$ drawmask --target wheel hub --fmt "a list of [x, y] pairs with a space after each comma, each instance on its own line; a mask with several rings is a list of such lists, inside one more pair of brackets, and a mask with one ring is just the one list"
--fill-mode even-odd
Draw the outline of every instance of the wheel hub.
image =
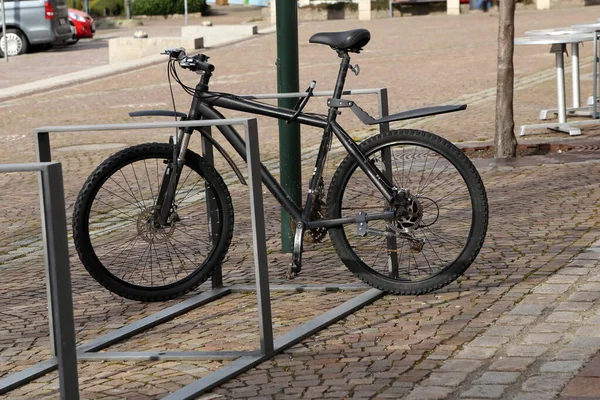
[[[0, 48], [2, 52], [9, 55], [9, 56], [13, 56], [18, 55], [22, 48], [22, 43], [20, 37], [14, 33], [9, 32], [4, 36], [0, 38]], [[4, 43], [6, 39], [6, 44]]]
[[395, 212], [395, 218], [394, 220], [397, 227], [404, 230], [414, 230], [419, 228], [423, 215], [423, 208], [418, 198], [410, 194], [409, 190], [402, 190], [398, 195], [398, 196], [394, 212]]
[[149, 243], [153, 243], [157, 241], [166, 241], [171, 237], [175, 229], [175, 222], [179, 220], [177, 213], [172, 213], [166, 226], [160, 226], [156, 221], [155, 210], [157, 210], [155, 206], [148, 208], [140, 213], [137, 220], [137, 230], [140, 237], [145, 241]]

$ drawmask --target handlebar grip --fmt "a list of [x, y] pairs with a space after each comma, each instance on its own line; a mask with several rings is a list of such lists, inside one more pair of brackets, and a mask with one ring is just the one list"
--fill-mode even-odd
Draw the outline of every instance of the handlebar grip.
[[[179, 63], [182, 68], [188, 69], [192, 71], [203, 71], [211, 74], [214, 70], [214, 66], [211, 64], [201, 59], [197, 56], [193, 57], [185, 57], [179, 60]], [[208, 57], [203, 58], [207, 59]]]

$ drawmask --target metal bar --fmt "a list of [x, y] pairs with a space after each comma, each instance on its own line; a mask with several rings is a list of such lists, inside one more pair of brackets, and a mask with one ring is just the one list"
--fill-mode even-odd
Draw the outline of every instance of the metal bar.
[[227, 288], [221, 288], [205, 292], [168, 308], [152, 315], [118, 329], [78, 347], [78, 353], [98, 351], [148, 329], [167, 321], [226, 295], [232, 292]]
[[[279, 93], [257, 94], [240, 95], [239, 97], [247, 99], [266, 99], [289, 98], [305, 97], [309, 94], [306, 92], [290, 92], [288, 93]], [[373, 94], [379, 94], [383, 90], [388, 90], [384, 88], [367, 88], [365, 89], [347, 89], [342, 92], [342, 95], [350, 95]], [[333, 96], [333, 91], [314, 91], [312, 96], [315, 97]]]
[[285, 334], [275, 340], [275, 348], [276, 352], [281, 352], [320, 330], [342, 319], [356, 311], [372, 303], [385, 295], [385, 293], [378, 289], [369, 289], [369, 290], [347, 301], [341, 305], [332, 309]]
[[197, 398], [197, 396], [210, 390], [255, 366], [267, 360], [311, 335], [325, 328], [384, 296], [385, 293], [377, 289], [371, 289], [335, 308], [334, 308], [289, 332], [275, 340], [275, 347], [273, 355], [265, 355], [254, 357], [243, 357], [233, 362], [169, 395], [163, 398], [163, 400], [184, 400]]
[[50, 299], [49, 303], [51, 312], [54, 337], [55, 349], [58, 360], [60, 395], [62, 399], [79, 399], [77, 364], [75, 345], [74, 320], [68, 245], [67, 238], [67, 224], [66, 219], [63, 182], [61, 164], [53, 163], [43, 169], [41, 175], [41, 202], [46, 268], [49, 284], [47, 288]]
[[59, 369], [59, 386], [61, 399], [79, 399], [73, 315], [72, 294], [70, 280], [70, 269], [68, 257], [68, 249], [64, 195], [61, 167], [59, 163], [28, 163], [0, 165], [0, 173], [40, 171], [39, 183], [41, 210], [41, 220], [45, 259], [49, 314], [51, 351], [58, 356], [35, 365], [23, 371], [12, 374], [0, 381], [0, 394], [4, 393], [41, 376], [52, 370]]
[[107, 352], [85, 353], [80, 353], [77, 360], [84, 361], [150, 361], [197, 360], [234, 360], [241, 357], [250, 356], [256, 356], [260, 355], [260, 351], [214, 351], [210, 352], [192, 351], [185, 352], [177, 351], [153, 351], [131, 352], [115, 352], [105, 351]]
[[45, 170], [49, 166], [55, 164], [59, 164], [55, 162], [43, 162], [41, 163], [28, 163], [4, 164], [0, 164], [0, 173], [28, 172], [41, 172]]
[[[322, 291], [329, 292], [348, 291], [361, 290], [363, 291], [370, 288], [367, 284], [342, 284], [334, 285], [336, 284], [328, 285], [300, 285], [290, 284], [288, 285], [270, 285], [270, 291], [276, 292], [283, 291], [291, 291], [299, 293], [310, 291]], [[229, 287], [232, 293], [243, 293], [255, 291], [257, 290], [255, 286], [251, 285], [237, 285]]]
[[253, 357], [242, 357], [198, 380], [163, 398], [162, 400], [187, 400], [196, 399], [198, 395], [216, 387], [223, 383], [261, 363], [270, 357], [262, 355]]
[[51, 162], [51, 152], [49, 135], [49, 131], [39, 130], [41, 131], [36, 131], [35, 138], [36, 158], [38, 162]]
[[270, 356], [274, 354], [274, 346], [268, 272], [267, 253], [265, 233], [264, 210], [260, 169], [260, 160], [257, 121], [251, 119], [246, 127], [246, 139], [248, 174], [248, 182], [250, 198], [254, 253], [254, 258], [259, 316], [260, 338], [261, 350], [263, 355]]
[[571, 43], [572, 57], [571, 61], [572, 65], [572, 92], [573, 98], [572, 100], [573, 104], [573, 108], [580, 108], [580, 79], [579, 56], [579, 43]]
[[33, 380], [43, 376], [57, 369], [58, 363], [57, 358], [53, 357], [51, 359], [40, 362], [24, 370], [11, 374], [0, 380], [0, 395], [4, 394]]
[[249, 119], [245, 118], [231, 118], [233, 119], [217, 120], [166, 121], [142, 123], [108, 124], [75, 125], [65, 126], [48, 126], [37, 128], [33, 131], [37, 134], [52, 132], [69, 132], [92, 131], [122, 130], [143, 129], [167, 128], [188, 127], [217, 126], [230, 125], [243, 125]]
[[[206, 195], [207, 215], [209, 216], [210, 224], [210, 234], [211, 244], [218, 240], [219, 221], [216, 219], [211, 217], [212, 213], [211, 210], [217, 210], [218, 208], [216, 202], [213, 198], [212, 190], [207, 183], [205, 185]], [[213, 147], [210, 141], [205, 137], [207, 136], [212, 137], [211, 127], [205, 127], [201, 136], [201, 142], [204, 158], [210, 165], [214, 167], [214, 156]], [[220, 263], [214, 270], [211, 278], [212, 282], [212, 288], [219, 288], [223, 286], [222, 271], [222, 264]]]

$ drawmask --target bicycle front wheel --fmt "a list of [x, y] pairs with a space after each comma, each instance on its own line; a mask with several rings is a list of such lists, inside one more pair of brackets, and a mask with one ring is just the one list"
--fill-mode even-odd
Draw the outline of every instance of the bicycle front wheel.
[[109, 290], [125, 298], [144, 301], [162, 301], [179, 296], [197, 287], [211, 276], [216, 266], [222, 262], [231, 241], [233, 228], [233, 206], [227, 187], [216, 170], [197, 154], [188, 149], [176, 192], [172, 212], [165, 227], [155, 224], [156, 203], [166, 167], [173, 155], [173, 148], [170, 144], [149, 143], [130, 147], [108, 158], [92, 173], [84, 185], [76, 201], [73, 219], [74, 241], [81, 261], [92, 277]]
[[382, 172], [394, 188], [395, 198], [391, 205], [349, 155], [340, 165], [331, 181], [327, 203], [328, 218], [357, 217], [367, 214], [392, 214], [392, 218], [369, 221], [366, 228], [356, 223], [328, 230], [334, 246], [345, 265], [357, 276], [370, 285], [390, 293], [407, 295], [424, 293], [438, 289], [453, 281], [465, 271], [475, 259], [484, 241], [488, 222], [488, 204], [482, 180], [470, 160], [455, 146], [443, 138], [427, 132], [414, 130], [399, 130], [375, 136], [361, 143], [360, 148], [370, 162]]

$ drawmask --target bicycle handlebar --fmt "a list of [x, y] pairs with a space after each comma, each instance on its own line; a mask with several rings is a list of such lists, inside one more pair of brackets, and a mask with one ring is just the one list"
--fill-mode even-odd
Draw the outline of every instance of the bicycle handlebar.
[[181, 48], [171, 48], [164, 50], [161, 54], [169, 55], [169, 58], [177, 61], [182, 68], [190, 70], [196, 72], [203, 71], [209, 74], [213, 72], [215, 67], [211, 64], [206, 61], [210, 58], [204, 54], [200, 54], [193, 56], [187, 56], [184, 48], [180, 47]]

